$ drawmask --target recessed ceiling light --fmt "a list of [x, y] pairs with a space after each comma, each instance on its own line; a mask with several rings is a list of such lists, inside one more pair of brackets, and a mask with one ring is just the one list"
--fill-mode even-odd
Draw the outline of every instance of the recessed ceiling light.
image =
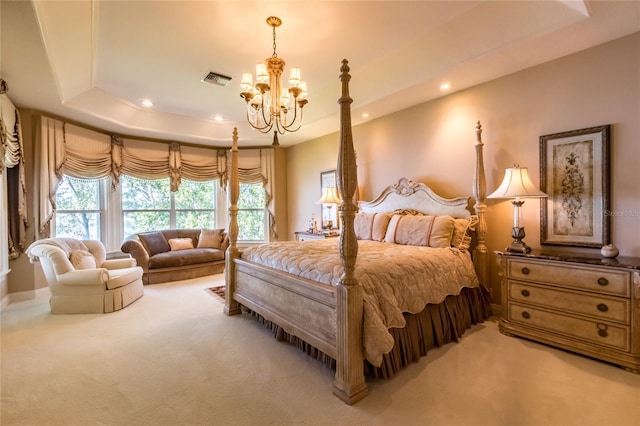
[[445, 82], [441, 84], [440, 87], [441, 90], [449, 90], [451, 88], [451, 84], [449, 82]]
[[151, 107], [153, 106], [153, 102], [152, 101], [148, 99], [145, 99], [141, 101], [141, 104], [146, 107]]
[[369, 116], [369, 113], [363, 113], [362, 116], [362, 118], [369, 118], [370, 114]]
[[216, 115], [213, 117], [214, 121], [219, 122], [220, 122], [224, 121], [224, 117], [221, 115]]

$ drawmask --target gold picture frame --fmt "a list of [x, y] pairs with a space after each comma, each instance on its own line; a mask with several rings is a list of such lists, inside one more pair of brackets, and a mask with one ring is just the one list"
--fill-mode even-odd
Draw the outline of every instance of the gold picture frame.
[[610, 156], [610, 124], [577, 130], [540, 136], [540, 189], [549, 196], [541, 202], [541, 244], [586, 247], [601, 247], [610, 243], [610, 172], [609, 168]]

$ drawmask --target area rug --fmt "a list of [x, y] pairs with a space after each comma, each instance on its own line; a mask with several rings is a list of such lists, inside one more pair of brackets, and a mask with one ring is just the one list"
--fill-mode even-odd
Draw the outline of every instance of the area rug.
[[225, 285], [220, 285], [222, 286], [211, 287], [206, 289], [206, 291], [219, 301], [222, 303], [225, 303]]

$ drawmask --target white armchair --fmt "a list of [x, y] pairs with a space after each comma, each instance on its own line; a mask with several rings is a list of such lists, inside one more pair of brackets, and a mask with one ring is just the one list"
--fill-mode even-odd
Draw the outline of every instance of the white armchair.
[[137, 266], [135, 259], [130, 258], [106, 260], [106, 250], [100, 241], [92, 240], [79, 240], [67, 238], [51, 238], [35, 241], [26, 251], [32, 262], [39, 259], [51, 293], [50, 304], [52, 314], [83, 313], [105, 313], [117, 311], [131, 304], [143, 295], [142, 268]]

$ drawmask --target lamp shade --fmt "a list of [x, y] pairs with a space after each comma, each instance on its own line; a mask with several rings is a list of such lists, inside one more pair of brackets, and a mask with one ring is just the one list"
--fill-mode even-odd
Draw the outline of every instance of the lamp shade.
[[341, 199], [335, 187], [325, 187], [323, 191], [322, 197], [315, 204], [336, 204], [341, 203]]
[[489, 198], [505, 198], [509, 199], [516, 198], [542, 198], [547, 197], [547, 194], [537, 189], [531, 181], [528, 175], [528, 169], [525, 167], [521, 167], [517, 164], [512, 168], [505, 169], [505, 175], [503, 180], [499, 187], [491, 194], [486, 197]]

